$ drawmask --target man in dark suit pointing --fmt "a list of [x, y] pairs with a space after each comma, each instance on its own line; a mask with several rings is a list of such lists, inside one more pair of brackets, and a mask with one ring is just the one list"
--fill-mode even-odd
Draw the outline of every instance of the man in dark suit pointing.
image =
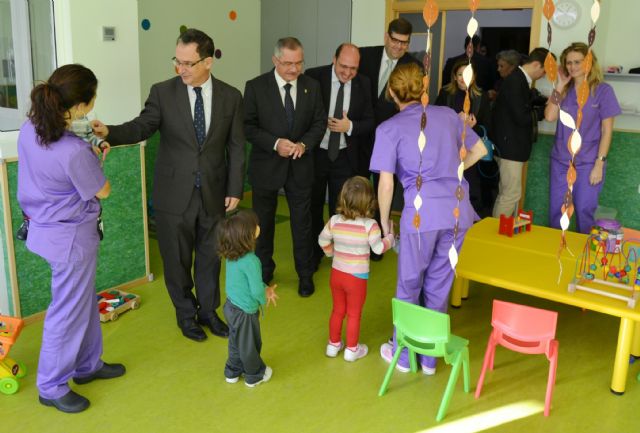
[[[368, 160], [361, 153], [374, 129], [374, 121], [369, 78], [358, 73], [360, 59], [359, 48], [352, 44], [344, 43], [337, 48], [332, 64], [307, 70], [305, 74], [317, 80], [320, 84], [324, 106], [329, 115], [327, 129], [321, 143], [314, 153], [314, 180], [311, 207], [314, 240], [318, 237], [324, 226], [324, 207], [327, 188], [329, 200], [329, 216], [336, 214], [336, 202], [342, 186], [347, 179], [356, 175], [369, 177]], [[315, 241], [314, 250], [314, 263], [318, 265], [324, 254]]]
[[314, 273], [310, 206], [313, 177], [313, 152], [325, 133], [327, 118], [323, 106], [318, 82], [302, 74], [304, 55], [302, 44], [294, 37], [285, 37], [277, 42], [272, 58], [274, 69], [247, 82], [245, 89], [245, 133], [252, 146], [249, 167], [249, 180], [252, 186], [252, 205], [260, 221], [261, 233], [257, 240], [256, 253], [261, 262], [263, 280], [266, 284], [272, 280], [275, 269], [273, 257], [275, 223], [278, 189], [284, 188], [290, 212], [293, 243], [293, 258], [299, 279], [298, 294], [305, 298], [313, 294], [314, 288], [312, 277]]
[[[179, 76], [153, 85], [143, 110], [137, 118], [118, 126], [104, 126], [98, 122], [93, 124], [96, 135], [105, 136], [111, 144], [135, 143], [144, 140], [159, 131], [160, 139], [154, 177], [153, 200], [159, 248], [163, 260], [165, 284], [175, 308], [178, 324], [185, 336], [196, 341], [204, 341], [206, 335], [200, 325], [208, 326], [214, 335], [228, 336], [228, 327], [214, 311], [220, 306], [219, 274], [220, 261], [216, 253], [214, 230], [218, 221], [237, 206], [243, 192], [244, 158], [244, 146], [242, 97], [238, 90], [213, 77], [210, 72], [213, 63], [214, 45], [212, 39], [200, 30], [188, 29], [178, 37], [173, 63]], [[195, 260], [192, 279], [191, 270], [194, 250]], [[195, 282], [195, 297], [192, 292]]]

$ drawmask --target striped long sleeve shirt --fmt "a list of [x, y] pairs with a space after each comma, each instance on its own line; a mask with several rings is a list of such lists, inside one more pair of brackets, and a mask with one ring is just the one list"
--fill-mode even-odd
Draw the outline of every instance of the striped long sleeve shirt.
[[319, 236], [318, 242], [326, 255], [333, 258], [332, 268], [363, 278], [368, 278], [370, 248], [377, 254], [381, 254], [393, 246], [395, 242], [393, 235], [389, 234], [382, 239], [380, 227], [374, 219], [368, 218], [358, 218], [354, 220], [348, 220], [338, 213], [330, 219]]

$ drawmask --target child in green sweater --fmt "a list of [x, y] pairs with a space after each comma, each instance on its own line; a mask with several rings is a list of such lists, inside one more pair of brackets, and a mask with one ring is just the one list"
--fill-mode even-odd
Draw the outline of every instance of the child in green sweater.
[[261, 263], [254, 252], [257, 238], [260, 233], [257, 216], [251, 211], [242, 210], [228, 216], [218, 224], [218, 254], [226, 260], [226, 300], [223, 311], [229, 327], [228, 356], [224, 372], [226, 382], [235, 383], [239, 381], [240, 376], [244, 375], [245, 383], [249, 388], [270, 380], [273, 370], [265, 364], [260, 355], [262, 343], [259, 320], [259, 313], [263, 305], [275, 304], [278, 297], [275, 292], [277, 285], [267, 286], [262, 281]]

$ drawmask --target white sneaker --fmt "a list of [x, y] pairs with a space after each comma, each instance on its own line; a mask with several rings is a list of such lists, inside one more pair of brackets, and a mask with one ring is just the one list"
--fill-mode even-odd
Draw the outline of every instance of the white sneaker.
[[349, 362], [353, 362], [357, 360], [366, 356], [368, 352], [368, 347], [364, 344], [358, 344], [355, 352], [348, 348], [345, 349], [344, 354], [344, 360]]
[[435, 375], [436, 371], [436, 367], [431, 368], [424, 365], [421, 366], [423, 374], [431, 376], [431, 375]]
[[250, 384], [245, 381], [246, 386], [251, 388], [255, 387], [260, 384], [268, 382], [272, 376], [273, 372], [271, 368], [267, 366], [266, 368], [262, 379], [254, 383]]
[[236, 376], [238, 377], [228, 378], [230, 377], [225, 377], [225, 381], [228, 383], [233, 384], [238, 382], [240, 377], [241, 376]]
[[328, 343], [326, 348], [326, 352], [325, 353], [327, 357], [335, 358], [338, 354], [341, 349], [342, 351], [343, 345], [341, 341], [337, 346], [331, 343]]
[[[380, 355], [387, 363], [391, 363], [393, 356], [393, 346], [388, 343], [383, 343], [380, 348]], [[410, 368], [401, 366], [398, 362], [396, 368], [399, 372], [406, 373], [410, 371]]]

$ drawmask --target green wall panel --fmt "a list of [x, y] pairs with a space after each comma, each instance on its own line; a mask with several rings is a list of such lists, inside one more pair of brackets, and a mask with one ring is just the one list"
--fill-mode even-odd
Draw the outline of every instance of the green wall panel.
[[[139, 146], [113, 147], [104, 165], [104, 171], [112, 186], [110, 197], [102, 201], [105, 237], [100, 246], [96, 282], [96, 290], [101, 290], [123, 284], [142, 277], [146, 275], [145, 245], [142, 209], [141, 163]], [[14, 239], [21, 311], [23, 317], [37, 313], [46, 309], [50, 301], [50, 270], [46, 261], [26, 249], [24, 242], [17, 240], [13, 233]], [[17, 162], [8, 163], [8, 169], [12, 222], [14, 230], [22, 223], [22, 215], [16, 199], [17, 183]]]
[[[617, 209], [617, 219], [626, 227], [640, 229], [640, 195], [638, 191], [638, 186], [640, 179], [637, 172], [640, 165], [640, 133], [614, 131], [612, 142], [607, 163], [604, 187], [600, 196], [600, 206]], [[549, 192], [549, 160], [554, 138], [552, 135], [540, 135], [537, 143], [534, 144], [532, 154], [528, 164], [527, 187], [525, 202], [525, 209], [534, 211], [534, 224], [548, 226]], [[576, 221], [573, 217], [572, 224]]]

